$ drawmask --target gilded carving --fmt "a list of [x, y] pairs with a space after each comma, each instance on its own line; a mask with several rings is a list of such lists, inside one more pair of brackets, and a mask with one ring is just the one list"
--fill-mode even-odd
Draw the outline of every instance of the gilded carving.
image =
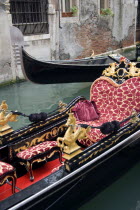
[[13, 131], [12, 129], [8, 124], [8, 122], [16, 122], [17, 120], [17, 116], [19, 115], [16, 115], [11, 112], [7, 114], [6, 114], [8, 111], [8, 105], [7, 105], [5, 100], [3, 100], [0, 106], [0, 136], [2, 136]]
[[[40, 125], [36, 125], [32, 127], [25, 131], [23, 129], [23, 132], [21, 128], [20, 132], [16, 137], [20, 137], [31, 132], [32, 131], [37, 130], [37, 128], [40, 128], [45, 126], [50, 123], [52, 123], [52, 122], [57, 120], [67, 115], [67, 112], [63, 114], [64, 115], [58, 116], [56, 117], [46, 121], [45, 123], [41, 123]], [[15, 136], [11, 137], [6, 140], [10, 141], [14, 139], [15, 137]], [[17, 133], [15, 131], [14, 135]]]
[[140, 119], [137, 115], [137, 113], [134, 109], [132, 112], [132, 116], [133, 116], [129, 121], [129, 122], [134, 123], [139, 122], [140, 120]]
[[19, 148], [14, 148], [14, 152], [17, 153], [18, 153], [26, 149], [36, 145], [39, 143], [43, 142], [48, 139], [53, 137], [53, 138], [57, 136], [60, 131], [62, 132], [65, 128], [64, 129], [64, 125], [59, 126], [61, 127], [54, 127], [51, 131], [47, 132], [40, 136], [35, 138], [34, 139], [30, 141], [26, 141], [23, 146], [17, 147]]
[[[80, 147], [78, 146], [76, 142], [78, 139], [82, 139], [87, 137], [87, 132], [92, 128], [88, 127], [87, 129], [83, 128], [80, 126], [76, 126], [76, 118], [75, 118], [73, 113], [69, 113], [69, 117], [66, 123], [66, 127], [68, 127], [68, 128], [64, 136], [65, 137], [58, 137], [57, 140], [58, 145], [61, 149], [63, 152], [67, 154], [67, 157], [65, 154], [65, 158], [68, 159], [74, 156], [74, 152], [76, 152], [75, 155], [76, 155], [81, 152]], [[79, 151], [77, 154], [78, 149]], [[71, 157], [72, 152], [73, 154]]]
[[131, 62], [130, 64], [129, 62], [130, 67], [128, 68], [129, 72], [129, 77], [136, 77], [140, 76], [140, 69], [136, 67], [136, 63]]
[[59, 109], [58, 107], [59, 112], [62, 112], [66, 110], [67, 104], [62, 102], [63, 101], [59, 101], [59, 106], [58, 104]]
[[102, 74], [104, 76], [110, 77], [116, 80], [116, 82], [120, 80], [127, 79], [132, 77], [136, 77], [140, 76], [140, 69], [136, 67], [136, 63], [131, 62], [127, 64], [126, 63], [124, 67], [119, 67], [119, 64], [113, 63], [111, 63], [109, 67], [104, 70]]

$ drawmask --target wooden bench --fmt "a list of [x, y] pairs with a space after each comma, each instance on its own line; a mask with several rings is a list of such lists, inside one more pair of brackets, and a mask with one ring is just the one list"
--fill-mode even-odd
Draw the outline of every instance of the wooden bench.
[[44, 142], [39, 144], [31, 147], [20, 152], [16, 154], [17, 157], [19, 161], [23, 166], [24, 164], [26, 168], [29, 173], [30, 179], [32, 182], [34, 179], [34, 177], [32, 167], [33, 163], [37, 162], [41, 162], [47, 160], [47, 159], [52, 157], [55, 153], [58, 153], [59, 155], [59, 160], [61, 164], [62, 162], [62, 155], [60, 149], [57, 145], [57, 142], [55, 141], [46, 141]]

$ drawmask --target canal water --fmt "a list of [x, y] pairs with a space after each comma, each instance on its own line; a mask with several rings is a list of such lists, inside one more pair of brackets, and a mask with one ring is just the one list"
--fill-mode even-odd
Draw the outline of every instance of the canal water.
[[[16, 110], [25, 114], [28, 115], [32, 113], [47, 112], [54, 111], [52, 110], [56, 109], [60, 100], [66, 103], [70, 102], [71, 100], [77, 96], [83, 95], [87, 98], [89, 98], [89, 91], [91, 83], [76, 83], [58, 84], [40, 85], [29, 82], [25, 82], [17, 83], [12, 85], [1, 87], [0, 88], [0, 102], [5, 99], [9, 107], [9, 110], [13, 110], [14, 111]], [[15, 129], [24, 126], [28, 124], [29, 124], [28, 118], [23, 117], [19, 117], [19, 118], [18, 122], [9, 124]]]
[[[27, 114], [43, 112], [49, 112], [57, 108], [58, 104], [60, 100], [66, 103], [70, 102], [70, 100], [77, 96], [84, 96], [89, 100], [90, 87], [91, 83], [83, 83], [63, 84], [41, 85], [34, 84], [29, 82], [23, 82], [3, 87], [0, 88], [0, 103], [2, 100], [6, 100], [10, 110], [16, 110], [23, 113]], [[140, 210], [140, 160], [124, 174], [94, 197], [90, 196], [86, 201], [79, 200], [79, 206], [75, 209], [84, 210], [129, 210]], [[28, 118], [23, 117], [19, 117], [18, 122], [11, 123], [11, 126], [15, 129], [17, 129], [28, 124], [29, 122]]]

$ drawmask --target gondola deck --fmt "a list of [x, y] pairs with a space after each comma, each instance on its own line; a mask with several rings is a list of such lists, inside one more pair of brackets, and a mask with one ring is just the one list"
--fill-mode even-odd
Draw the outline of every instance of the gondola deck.
[[[20, 191], [25, 189], [25, 188], [29, 187], [42, 179], [43, 179], [56, 171], [61, 167], [61, 165], [58, 159], [52, 161], [42, 165], [41, 167], [34, 169], [34, 174], [35, 178], [34, 182], [31, 182], [27, 173], [26, 173], [22, 176], [18, 178], [17, 177], [16, 189], [16, 193], [20, 192]], [[7, 198], [12, 195], [11, 188], [11, 183], [9, 182], [4, 185], [0, 187], [0, 201], [1, 201]]]

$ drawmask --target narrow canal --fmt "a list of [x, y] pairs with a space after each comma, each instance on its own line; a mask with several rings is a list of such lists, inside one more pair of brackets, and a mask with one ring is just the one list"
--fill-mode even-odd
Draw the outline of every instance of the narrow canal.
[[[91, 83], [85, 83], [63, 84], [43, 85], [39, 85], [33, 84], [29, 82], [22, 82], [19, 83], [3, 87], [0, 88], [0, 103], [2, 100], [6, 100], [10, 110], [17, 110], [28, 115], [29, 114], [38, 112], [48, 112], [54, 110], [57, 106], [59, 101], [61, 100], [66, 103], [67, 103], [73, 98], [79, 95], [86, 96], [84, 97], [89, 98], [90, 88]], [[93, 209], [94, 210], [140, 210], [140, 161], [138, 161], [133, 167], [112, 183], [109, 185], [97, 195], [93, 197], [92, 195], [82, 202], [78, 197], [79, 206], [75, 209], [83, 210]], [[11, 126], [15, 129], [19, 128], [28, 124], [29, 122], [27, 118], [23, 117], [19, 117], [19, 121], [15, 123], [11, 123]]]

